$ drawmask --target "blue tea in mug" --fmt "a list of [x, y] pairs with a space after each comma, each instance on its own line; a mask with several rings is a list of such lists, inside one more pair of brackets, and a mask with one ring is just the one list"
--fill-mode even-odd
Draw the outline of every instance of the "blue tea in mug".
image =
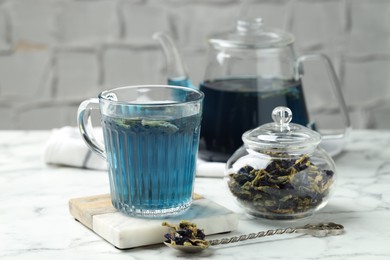
[[199, 113], [191, 116], [176, 119], [164, 118], [143, 119], [135, 118], [126, 119], [103, 116], [102, 121], [104, 132], [105, 144], [110, 176], [112, 201], [114, 206], [127, 214], [143, 215], [147, 216], [171, 214], [187, 208], [191, 205], [200, 130], [201, 117]]
[[[202, 109], [203, 93], [197, 90], [185, 87], [162, 85], [156, 86], [142, 85], [122, 87], [104, 91], [96, 98], [83, 101], [80, 105], [78, 111], [78, 125], [83, 138], [88, 146], [95, 152], [107, 160], [108, 166], [111, 198], [113, 206], [120, 211], [131, 216], [150, 217], [160, 217], [180, 213], [189, 208], [192, 202], [192, 194], [194, 187], [196, 164], [198, 150]], [[93, 109], [100, 110], [102, 126], [104, 135], [104, 146], [94, 137], [91, 113]]]

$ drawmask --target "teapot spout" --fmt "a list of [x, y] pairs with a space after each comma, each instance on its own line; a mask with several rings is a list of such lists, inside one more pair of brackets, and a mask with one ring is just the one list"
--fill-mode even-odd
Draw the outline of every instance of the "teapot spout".
[[163, 32], [158, 32], [153, 35], [153, 39], [158, 40], [162, 48], [165, 55], [167, 67], [167, 81], [168, 85], [173, 85], [194, 88], [190, 81], [186, 70], [178, 50], [173, 40], [167, 33]]

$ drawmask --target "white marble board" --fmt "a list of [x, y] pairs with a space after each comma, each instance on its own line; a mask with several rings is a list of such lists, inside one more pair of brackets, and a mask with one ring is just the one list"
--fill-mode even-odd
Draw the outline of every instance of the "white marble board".
[[69, 202], [69, 209], [72, 216], [97, 234], [116, 247], [120, 249], [126, 249], [160, 243], [164, 242], [164, 234], [168, 232], [168, 228], [161, 225], [164, 220], [172, 224], [177, 224], [182, 220], [188, 220], [197, 224], [197, 226], [203, 229], [206, 235], [221, 233], [232, 231], [237, 229], [238, 223], [238, 215], [226, 208], [208, 199], [198, 196], [194, 200], [189, 210], [182, 214], [170, 217], [157, 219], [147, 218], [140, 218], [130, 217], [116, 210], [111, 204], [110, 194], [71, 199]]

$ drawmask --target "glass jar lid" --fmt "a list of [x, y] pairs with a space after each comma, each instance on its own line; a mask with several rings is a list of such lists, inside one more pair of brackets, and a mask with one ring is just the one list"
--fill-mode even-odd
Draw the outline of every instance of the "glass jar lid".
[[255, 49], [272, 48], [276, 48], [283, 47], [290, 44], [294, 42], [294, 37], [289, 33], [281, 30], [268, 28], [263, 25], [263, 20], [260, 18], [242, 18], [237, 21], [236, 31], [225, 34], [221, 34], [217, 35], [209, 40], [215, 46], [219, 46], [225, 48], [248, 48]]
[[321, 134], [299, 124], [291, 123], [292, 117], [292, 112], [288, 107], [278, 106], [272, 112], [273, 123], [268, 123], [248, 131], [244, 133], [242, 138], [246, 147], [256, 150], [259, 149], [275, 150], [282, 151], [309, 149], [315, 148], [321, 142]]

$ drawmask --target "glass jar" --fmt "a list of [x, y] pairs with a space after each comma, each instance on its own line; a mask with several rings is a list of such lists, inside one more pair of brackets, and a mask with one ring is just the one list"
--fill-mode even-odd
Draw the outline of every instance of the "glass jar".
[[321, 140], [320, 134], [301, 125], [290, 123], [292, 116], [291, 110], [286, 107], [276, 107], [272, 112], [273, 123], [268, 123], [244, 133], [242, 137], [244, 145], [231, 156], [227, 163], [225, 175], [229, 189], [240, 206], [249, 214], [270, 219], [296, 219], [306, 217], [311, 215], [325, 206], [335, 185], [336, 177], [335, 163], [332, 159], [323, 149], [318, 146]]

